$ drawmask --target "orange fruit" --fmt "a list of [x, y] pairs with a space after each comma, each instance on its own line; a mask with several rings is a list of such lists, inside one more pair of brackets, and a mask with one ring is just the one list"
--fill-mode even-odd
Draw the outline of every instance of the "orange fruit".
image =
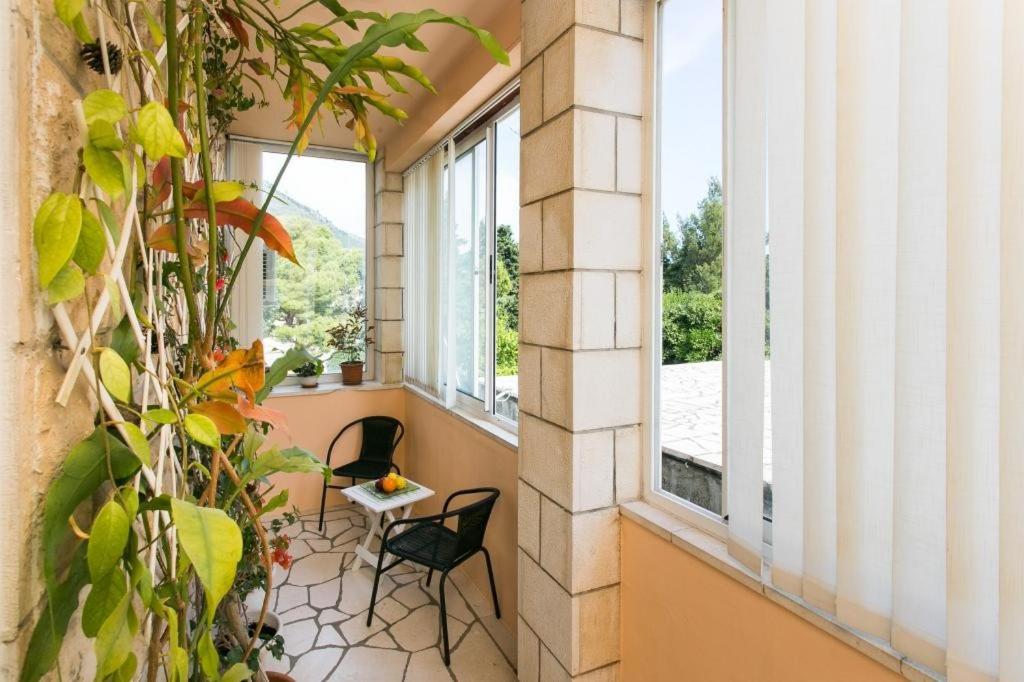
[[396, 490], [396, 483], [394, 479], [388, 478], [384, 478], [382, 481], [382, 491], [385, 493], [390, 493]]

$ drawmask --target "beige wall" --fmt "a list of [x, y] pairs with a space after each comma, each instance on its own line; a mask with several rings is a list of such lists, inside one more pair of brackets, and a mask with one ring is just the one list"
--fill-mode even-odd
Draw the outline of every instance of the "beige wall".
[[754, 682], [866, 682], [902, 680], [900, 676], [752, 590], [624, 517], [621, 524], [622, 575], [621, 580], [621, 612], [622, 682], [666, 682]]

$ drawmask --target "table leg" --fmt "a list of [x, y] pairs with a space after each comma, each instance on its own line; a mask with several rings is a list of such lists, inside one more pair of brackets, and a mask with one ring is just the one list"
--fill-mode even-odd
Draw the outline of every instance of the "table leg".
[[374, 537], [381, 534], [381, 522], [383, 514], [375, 513], [368, 509], [364, 508], [368, 517], [369, 527], [365, 540], [355, 550], [355, 556], [351, 566], [351, 570], [358, 570], [361, 566], [364, 559], [370, 565], [375, 567], [376, 558], [372, 548], [372, 544]]

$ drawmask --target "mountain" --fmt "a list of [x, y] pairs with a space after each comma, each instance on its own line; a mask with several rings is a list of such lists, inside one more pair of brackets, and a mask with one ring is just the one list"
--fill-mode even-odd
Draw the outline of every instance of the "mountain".
[[[331, 220], [315, 209], [304, 204], [283, 192], [279, 189], [276, 194], [268, 209], [269, 213], [283, 221], [290, 217], [306, 218], [314, 222], [327, 226], [340, 242], [344, 248], [365, 248], [365, 241], [364, 237], [342, 229], [335, 225]], [[269, 192], [270, 184], [266, 182], [263, 187], [263, 192]]]

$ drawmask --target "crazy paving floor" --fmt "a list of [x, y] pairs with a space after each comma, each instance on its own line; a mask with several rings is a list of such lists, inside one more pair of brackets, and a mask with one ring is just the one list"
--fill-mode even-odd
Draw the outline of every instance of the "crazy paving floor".
[[357, 680], [361, 682], [442, 681], [466, 682], [516, 680], [509, 659], [514, 656], [512, 638], [503, 623], [494, 618], [492, 603], [457, 568], [446, 585], [452, 667], [446, 669], [440, 651], [438, 590], [439, 574], [427, 588], [425, 570], [408, 564], [399, 565], [382, 577], [372, 627], [365, 626], [374, 571], [364, 563], [357, 571], [350, 570], [354, 547], [366, 537], [366, 518], [360, 508], [352, 506], [327, 511], [323, 533], [317, 531], [317, 515], [308, 515], [282, 531], [291, 537], [294, 561], [281, 584], [272, 591], [271, 609], [281, 617], [286, 655], [279, 661], [265, 654], [265, 668], [287, 673], [298, 682]]

